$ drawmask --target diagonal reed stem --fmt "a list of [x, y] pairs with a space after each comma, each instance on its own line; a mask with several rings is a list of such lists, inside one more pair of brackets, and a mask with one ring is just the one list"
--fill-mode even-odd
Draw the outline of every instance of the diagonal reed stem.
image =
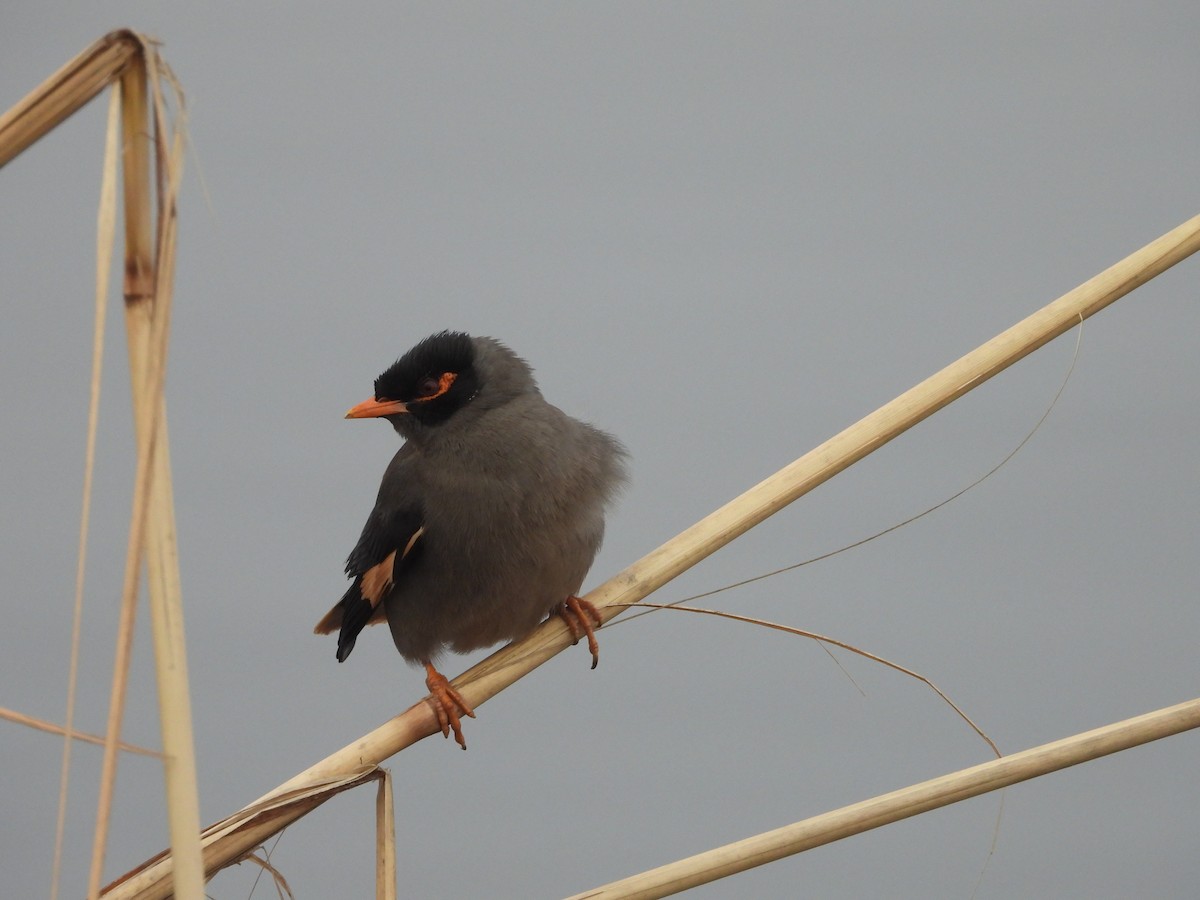
[[703, 853], [575, 895], [567, 900], [651, 900], [669, 895], [921, 813], [1191, 729], [1200, 727], [1200, 698], [1052, 742], [885, 794]]

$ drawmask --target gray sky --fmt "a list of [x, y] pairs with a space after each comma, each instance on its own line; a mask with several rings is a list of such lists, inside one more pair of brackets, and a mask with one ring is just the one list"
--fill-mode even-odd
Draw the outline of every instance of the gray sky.
[[[193, 147], [183, 199], [168, 397], [204, 822], [221, 818], [415, 702], [424, 685], [376, 629], [343, 666], [311, 626], [343, 592], [343, 566], [397, 440], [386, 424], [342, 421], [382, 369], [419, 338], [447, 326], [500, 337], [532, 362], [550, 401], [621, 436], [634, 456], [634, 478], [587, 584], [596, 585], [722, 503], [1002, 329], [1199, 211], [1200, 9], [1195, 3], [422, 5], [70, 2], [9, 5], [0, 28], [0, 109], [8, 107], [104, 31], [127, 25], [156, 35], [188, 94]], [[1045, 426], [1005, 469], [945, 509], [863, 548], [706, 602], [847, 640], [928, 675], [1010, 752], [1194, 697], [1200, 680], [1195, 552], [1200, 525], [1196, 351], [1200, 270], [1192, 259], [1086, 323], [1075, 373]], [[815, 643], [731, 622], [664, 612], [602, 633], [599, 669], [576, 647], [482, 708], [463, 752], [437, 738], [393, 759], [402, 896], [556, 897], [987, 759], [987, 748], [923, 685], [840, 653], [855, 686]], [[104, 105], [100, 100], [0, 172], [0, 280], [6, 323], [0, 334], [0, 548], [9, 626], [0, 635], [0, 704], [60, 722], [64, 711], [92, 328], [91, 289]], [[1197, 879], [1197, 735], [1188, 734], [1012, 788], [977, 897], [1192, 897]], [[932, 506], [987, 471], [1023, 438], [1050, 402], [1071, 362], [1075, 334], [1057, 341], [813, 493], [660, 592], [669, 601], [836, 549]], [[970, 897], [988, 854], [1000, 800], [991, 794], [694, 891], [696, 897]], [[77, 725], [103, 730], [132, 478], [132, 443], [119, 302], [111, 311]], [[5, 897], [44, 897], [49, 884], [61, 747], [57, 739], [0, 721], [0, 861]], [[272, 857], [300, 898], [372, 895], [373, 790], [341, 796], [285, 832]], [[160, 768], [153, 760], [123, 758], [107, 876], [134, 866], [166, 844]], [[101, 752], [77, 748], [63, 897], [84, 892]], [[126, 737], [158, 744], [148, 616], [142, 606]], [[256, 873], [243, 865], [209, 884], [214, 898], [245, 898]]]

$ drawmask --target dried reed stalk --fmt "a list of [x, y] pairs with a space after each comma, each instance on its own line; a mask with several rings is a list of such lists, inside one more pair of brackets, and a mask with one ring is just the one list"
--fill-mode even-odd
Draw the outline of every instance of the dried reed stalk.
[[[1142, 248], [922, 382], [719, 509], [588, 594], [607, 621], [733, 539], [933, 413], [1116, 300], [1200, 249], [1200, 219], [1198, 215]], [[234, 816], [242, 825], [230, 832], [227, 820], [204, 831], [206, 871], [210, 874], [231, 863], [308, 811], [294, 808], [284, 812], [272, 809], [273, 797], [299, 790], [315, 781], [334, 778], [363, 764], [376, 764], [439, 729], [430, 706], [423, 701], [296, 776]], [[551, 620], [520, 641], [499, 650], [453, 681], [456, 687], [475, 708], [571, 644], [566, 626]], [[170, 856], [161, 854], [111, 884], [104, 895], [112, 900], [163, 898], [169, 895]], [[253, 807], [272, 810], [271, 815], [253, 816], [248, 811]]]
[[[0, 718], [41, 731], [66, 737], [72, 741], [78, 741], [103, 746], [105, 741], [104, 737], [83, 732], [30, 716], [0, 706]], [[161, 759], [163, 754], [158, 751], [125, 742], [119, 742], [118, 747], [124, 751]]]
[[[200, 851], [198, 804], [185, 657], [164, 406], [162, 398], [175, 244], [176, 200], [182, 168], [183, 142], [178, 130], [170, 137], [158, 77], [165, 68], [151, 42], [131, 31], [117, 31], [94, 43], [0, 118], [0, 165], [8, 162], [110, 84], [120, 89], [126, 234], [125, 293], [137, 445], [137, 468], [113, 681], [89, 883], [89, 897], [98, 897], [112, 799], [142, 560], [145, 555], [155, 641], [171, 839], [178, 865], [174, 876], [176, 896], [203, 899], [203, 865]], [[155, 127], [151, 138], [148, 88], [153, 101]], [[157, 164], [151, 168], [148, 148], [153, 139]]]
[[97, 238], [93, 356], [90, 390], [75, 592], [68, 673], [68, 689], [60, 779], [60, 791], [55, 833], [50, 900], [58, 900], [61, 874], [69, 791], [69, 781], [74, 732], [74, 719], [82, 622], [83, 604], [96, 443], [111, 262], [115, 245], [118, 167], [118, 139], [120, 132], [120, 98], [118, 90], [111, 90], [107, 119], [101, 193], [97, 218]]
[[[169, 823], [173, 853], [180, 860], [173, 879], [175, 896], [188, 900], [204, 898], [203, 862], [199, 840], [200, 822], [182, 610], [163, 385], [165, 377], [177, 225], [176, 202], [182, 170], [183, 144], [179, 127], [170, 135], [159, 79], [161, 63], [152, 47], [145, 43], [143, 55], [120, 76], [123, 105], [126, 243], [125, 298], [127, 339], [138, 452], [122, 618], [132, 624], [141, 559], [144, 553], [155, 653]], [[88, 896], [99, 896], [108, 813], [104, 803], [111, 800], [112, 783], [107, 776], [103, 781]], [[113, 715], [119, 728], [132, 635], [123, 632], [115, 668]], [[105, 774], [115, 776], [115, 765], [106, 754]], [[155, 149], [155, 166], [150, 162], [150, 147]]]
[[395, 816], [394, 812], [392, 784], [389, 771], [380, 767], [376, 806], [376, 900], [396, 900], [396, 878]]
[[1023, 751], [930, 780], [736, 842], [572, 896], [569, 900], [650, 900], [666, 896], [934, 809], [1194, 728], [1200, 727], [1200, 698]]
[[45, 81], [15, 106], [0, 117], [0, 166], [4, 165], [84, 105], [108, 85], [133, 61], [142, 55], [143, 41], [139, 36], [127, 30], [113, 32], [98, 40]]
[[184, 900], [203, 900], [204, 878], [193, 732], [165, 402], [163, 391], [177, 240], [177, 201], [182, 179], [184, 156], [184, 111], [180, 102], [174, 127], [170, 127], [159, 75], [170, 73], [155, 53], [148, 55], [147, 73], [153, 105], [156, 162], [157, 239], [154, 302], [132, 291], [126, 295], [126, 319], [131, 371], [144, 367], [145, 383], [133, 385], [135, 408], [141, 407], [144, 420], [135, 418], [135, 426], [153, 428], [152, 476], [147, 519], [146, 569], [164, 759], [164, 777], [169, 827], [174, 854], [182, 860], [175, 881], [175, 896]]
[[[145, 416], [135, 397], [134, 414], [137, 436], [137, 463], [112, 682], [88, 884], [88, 898], [94, 900], [99, 895], [116, 781], [117, 754], [116, 749], [122, 726], [133, 641], [151, 475], [153, 442], [147, 439], [143, 423]], [[127, 317], [130, 300], [129, 279], [148, 280], [153, 278], [153, 258], [148, 249], [149, 240], [131, 240], [131, 234], [140, 239], [152, 228], [149, 211], [150, 173], [146, 149], [147, 117], [144, 57], [139, 52], [133, 65], [125, 68], [120, 78], [125, 215], [126, 223], [126, 291]], [[131, 385], [145, 385], [145, 371], [133, 364], [133, 336], [130, 337]], [[153, 298], [152, 285], [139, 286], [139, 296]]]

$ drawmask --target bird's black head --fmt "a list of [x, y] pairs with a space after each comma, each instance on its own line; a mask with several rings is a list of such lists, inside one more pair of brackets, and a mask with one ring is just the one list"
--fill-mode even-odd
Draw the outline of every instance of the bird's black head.
[[[348, 410], [346, 418], [382, 417], [387, 419], [403, 437], [413, 438], [449, 421], [464, 422], [523, 395], [540, 395], [528, 364], [500, 342], [488, 337], [475, 337], [459, 332], [442, 331], [420, 342], [380, 375], [375, 382], [375, 397]], [[469, 408], [473, 415], [461, 417], [455, 415]]]
[[398, 424], [393, 416], [408, 417], [423, 425], [435, 425], [444, 422], [473, 399], [480, 388], [480, 377], [475, 365], [476, 353], [474, 339], [465, 333], [444, 331], [422, 340], [375, 379], [374, 390], [376, 402], [386, 407], [385, 401], [399, 402], [393, 413], [378, 412]]

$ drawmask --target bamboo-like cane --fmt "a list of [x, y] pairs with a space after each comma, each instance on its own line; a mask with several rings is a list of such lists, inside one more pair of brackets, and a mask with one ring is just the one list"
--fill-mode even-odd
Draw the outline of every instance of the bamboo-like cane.
[[1010, 755], [914, 785], [668, 864], [573, 896], [566, 900], [649, 900], [666, 896], [937, 808], [1172, 735], [1200, 727], [1200, 698]]
[[[1183, 259], [1200, 249], [1200, 219], [1198, 215], [1127, 257], [922, 382], [719, 509], [588, 594], [607, 621], [761, 521], [986, 380]], [[438, 729], [431, 707], [423, 701], [288, 781], [255, 803], [269, 808], [272, 797], [300, 789], [314, 781], [331, 778], [365, 764], [376, 764]], [[571, 640], [565, 625], [551, 620], [520, 641], [499, 650], [453, 681], [472, 707], [482, 703], [568, 646]], [[239, 812], [240, 827], [231, 831], [222, 823], [207, 829], [204, 836], [206, 869], [211, 875], [305, 813], [293, 807], [253, 819]], [[163, 898], [169, 894], [170, 856], [159, 855], [110, 885], [104, 896], [112, 900]]]

